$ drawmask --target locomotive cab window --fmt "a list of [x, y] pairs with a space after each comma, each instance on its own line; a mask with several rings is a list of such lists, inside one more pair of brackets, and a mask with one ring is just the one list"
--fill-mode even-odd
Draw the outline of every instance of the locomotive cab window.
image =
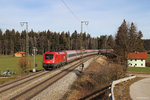
[[45, 60], [52, 60], [53, 58], [53, 54], [45, 54]]

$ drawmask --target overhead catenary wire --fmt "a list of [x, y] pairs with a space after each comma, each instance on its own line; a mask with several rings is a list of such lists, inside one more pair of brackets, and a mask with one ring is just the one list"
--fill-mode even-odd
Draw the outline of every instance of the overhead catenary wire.
[[65, 6], [70, 12], [77, 21], [80, 21], [80, 19], [71, 9], [64, 0], [61, 0], [62, 2]]

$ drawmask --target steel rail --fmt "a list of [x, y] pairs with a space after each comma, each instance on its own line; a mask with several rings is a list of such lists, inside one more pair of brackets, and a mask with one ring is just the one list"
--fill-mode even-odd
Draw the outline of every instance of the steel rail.
[[[39, 78], [40, 75], [40, 77], [45, 75], [51, 72], [46, 72], [42, 74], [38, 73], [40, 74], [32, 78], [17, 84], [15, 84], [12, 86], [2, 90], [0, 92], [1, 93], [16, 87], [23, 84], [28, 82], [34, 79]], [[30, 77], [31, 77], [31, 76], [30, 75]], [[29, 78], [29, 77], [28, 76], [28, 78]], [[26, 77], [26, 79], [27, 79], [27, 78]], [[18, 81], [17, 80], [17, 82], [18, 82]]]
[[1, 88], [5, 86], [7, 86], [14, 83], [25, 79], [38, 74], [42, 72], [43, 72], [43, 70], [38, 72], [37, 72], [33, 74], [25, 76], [25, 77], [15, 80], [11, 82], [0, 85], [0, 89]]

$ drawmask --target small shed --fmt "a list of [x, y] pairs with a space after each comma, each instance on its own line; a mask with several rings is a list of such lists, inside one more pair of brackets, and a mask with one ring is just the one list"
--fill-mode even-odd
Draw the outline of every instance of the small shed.
[[13, 55], [16, 57], [24, 57], [25, 56], [25, 52], [21, 51], [19, 52], [17, 52]]
[[147, 52], [135, 52], [133, 53], [128, 53], [127, 56], [127, 62], [129, 67], [146, 67], [146, 60], [148, 57]]

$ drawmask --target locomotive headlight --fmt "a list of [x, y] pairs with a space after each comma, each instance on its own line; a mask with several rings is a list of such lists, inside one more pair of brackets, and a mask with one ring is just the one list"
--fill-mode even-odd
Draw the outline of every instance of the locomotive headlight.
[[54, 64], [54, 59], [53, 62]]

